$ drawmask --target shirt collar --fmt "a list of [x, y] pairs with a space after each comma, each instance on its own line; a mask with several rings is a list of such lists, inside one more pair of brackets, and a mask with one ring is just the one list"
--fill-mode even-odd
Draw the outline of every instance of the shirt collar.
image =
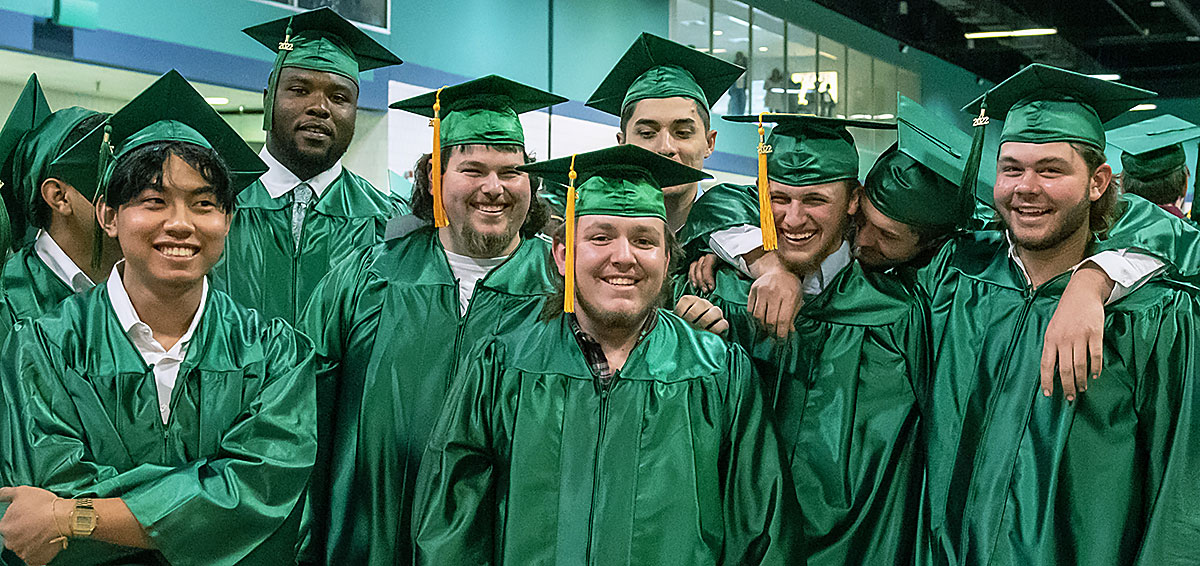
[[[123, 259], [114, 266], [108, 278], [106, 285], [112, 307], [124, 332], [132, 338], [136, 328], [144, 327], [149, 330], [149, 326], [140, 319], [123, 284], [120, 268], [125, 264]], [[197, 327], [205, 308], [208, 291], [207, 275], [202, 281], [202, 292], [200, 304], [187, 330], [171, 350], [177, 350], [185, 347], [192, 337]]]
[[52, 273], [76, 293], [84, 291], [93, 287], [94, 283], [74, 262], [46, 231], [39, 231], [34, 247], [37, 256], [45, 263]]
[[289, 193], [302, 182], [306, 182], [313, 191], [315, 197], [319, 198], [325, 190], [331, 184], [341, 175], [343, 167], [340, 159], [329, 169], [320, 173], [307, 180], [300, 179], [291, 171], [277, 160], [264, 145], [258, 156], [267, 164], [268, 170], [259, 179], [263, 184], [271, 198], [275, 199]]
[[822, 262], [819, 270], [802, 278], [802, 294], [807, 295], [817, 295], [821, 293], [829, 282], [843, 269], [851, 263], [850, 246], [849, 241], [843, 241], [840, 247]]

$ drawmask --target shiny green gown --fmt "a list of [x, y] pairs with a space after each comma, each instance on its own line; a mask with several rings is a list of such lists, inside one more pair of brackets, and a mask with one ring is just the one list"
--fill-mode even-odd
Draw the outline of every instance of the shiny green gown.
[[3, 265], [0, 275], [0, 345], [18, 321], [37, 318], [74, 293], [71, 289], [56, 276], [37, 254], [31, 243], [14, 252]]
[[314, 340], [317, 356], [321, 421], [319, 458], [311, 488], [301, 560], [308, 563], [372, 565], [410, 564], [412, 560], [410, 526], [413, 485], [421, 456], [453, 372], [465, 350], [478, 339], [525, 323], [540, 313], [542, 296], [553, 291], [547, 260], [549, 246], [540, 239], [524, 240], [511, 257], [479, 282], [465, 316], [460, 316], [458, 288], [435, 229], [426, 227], [359, 252], [338, 266], [318, 287], [298, 326]]
[[782, 473], [775, 433], [748, 360], [741, 349], [691, 329], [675, 316], [660, 310], [656, 326], [634, 349], [606, 389], [594, 379], [564, 315], [479, 343], [455, 377], [421, 465], [414, 516], [418, 564], [601, 565], [804, 564], [786, 474]]
[[[268, 321], [238, 305], [221, 292], [212, 291], [181, 368], [171, 401], [169, 423], [161, 423], [154, 375], [120, 326], [103, 285], [66, 300], [55, 310], [11, 334], [0, 362], [0, 486], [32, 485], [48, 489], [63, 497], [120, 497], [147, 532], [159, 551], [139, 551], [87, 540], [74, 540], [53, 564], [95, 564], [256, 565], [293, 563], [300, 500], [315, 458], [316, 442], [314, 377], [310, 342], [281, 320]], [[9, 564], [21, 564], [12, 554], [4, 555]]]
[[796, 330], [785, 342], [766, 335], [745, 307], [751, 282], [725, 265], [716, 270], [716, 286], [709, 299], [721, 308], [731, 327], [725, 338], [747, 349], [767, 390], [776, 391], [774, 405], [781, 442], [799, 503], [809, 565], [878, 564], [912, 564], [918, 544], [923, 467], [919, 396], [929, 372], [927, 309], [923, 300], [897, 275], [866, 272], [856, 261], [841, 271], [819, 295], [809, 297], [795, 321]]
[[359, 248], [372, 245], [382, 240], [385, 224], [399, 209], [399, 200], [392, 195], [378, 191], [364, 179], [344, 169], [340, 177], [327, 187], [319, 199], [308, 207], [302, 229], [300, 248], [296, 248], [292, 232], [292, 201], [291, 192], [273, 200], [258, 180], [238, 195], [236, 211], [226, 243], [223, 259], [211, 272], [214, 284], [244, 306], [255, 309], [267, 317], [278, 317], [294, 324], [317, 284], [331, 268]]
[[924, 416], [928, 442], [927, 479], [932, 564], [993, 565], [1176, 565], [1200, 563], [1200, 409], [1197, 369], [1200, 365], [1200, 306], [1194, 288], [1159, 279], [1107, 307], [1103, 372], [1073, 404], [1060, 395], [1047, 398], [1040, 395], [1038, 379], [1043, 334], [1069, 278], [1065, 273], [1032, 290], [1012, 260], [1002, 232], [983, 232], [949, 243], [923, 274], [930, 294], [934, 369], [929, 400]]

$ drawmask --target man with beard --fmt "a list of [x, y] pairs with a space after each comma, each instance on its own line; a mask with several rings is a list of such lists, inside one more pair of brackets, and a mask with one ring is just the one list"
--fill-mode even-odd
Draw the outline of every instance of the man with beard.
[[1004, 228], [951, 241], [927, 268], [921, 283], [930, 295], [933, 364], [930, 401], [922, 418], [927, 431], [927, 498], [932, 556], [934, 564], [1180, 564], [1200, 561], [1195, 542], [1196, 506], [1200, 493], [1195, 471], [1200, 465], [1200, 436], [1195, 433], [1197, 321], [1200, 311], [1194, 288], [1159, 278], [1108, 307], [1103, 336], [1104, 376], [1072, 403], [1059, 398], [1044, 399], [1028, 377], [1038, 373], [1042, 333], [1061, 296], [1071, 268], [1085, 258], [1110, 221], [1116, 199], [1111, 169], [1104, 161], [1105, 136], [1102, 124], [1153, 94], [1146, 91], [1034, 63], [1000, 84], [966, 109], [1004, 117], [994, 197]]
[[479, 342], [456, 374], [421, 465], [414, 525], [418, 564], [711, 564], [724, 565], [803, 564], [791, 520], [796, 515], [780, 465], [778, 444], [756, 380], [744, 352], [658, 308], [669, 285], [669, 264], [676, 252], [660, 187], [696, 182], [706, 174], [635, 146], [619, 146], [523, 167], [527, 171], [579, 186], [568, 190], [568, 218], [554, 240], [553, 259], [561, 292], [546, 298], [543, 317], [522, 327]]
[[[66, 164], [60, 159], [75, 142], [104, 122], [106, 115], [77, 106], [50, 112], [35, 74], [30, 78], [0, 134], [0, 177], [16, 242], [23, 242], [25, 234], [37, 231], [34, 241], [20, 246], [4, 265], [0, 278], [0, 343], [18, 321], [36, 318], [69, 296], [89, 289], [98, 281], [102, 281], [120, 256], [119, 247], [99, 230], [92, 203], [63, 174]], [[96, 176], [93, 170], [82, 183], [94, 185]]]
[[545, 241], [522, 236], [522, 227], [535, 231], [544, 224], [528, 175], [516, 169], [528, 161], [519, 114], [564, 102], [564, 98], [493, 75], [394, 103], [393, 107], [433, 118], [437, 135], [433, 154], [422, 158], [415, 169], [414, 214], [433, 223], [353, 254], [320, 282], [298, 325], [316, 342], [321, 421], [318, 464], [312, 483], [301, 562], [324, 564], [411, 564], [410, 526], [413, 483], [435, 416], [461, 355], [475, 340], [534, 319], [540, 306], [538, 298], [551, 289]]
[[1172, 115], [1163, 115], [1109, 131], [1106, 135], [1110, 144], [1122, 150], [1121, 156], [1122, 170], [1119, 185], [1125, 193], [1135, 194], [1145, 198], [1180, 219], [1188, 219], [1180, 208], [1187, 193], [1189, 179], [1191, 174], [1186, 164], [1186, 158], [1182, 144], [1200, 138], [1200, 127]]
[[237, 301], [266, 315], [294, 322], [319, 280], [335, 265], [354, 250], [380, 242], [387, 221], [398, 209], [398, 200], [341, 166], [341, 159], [353, 139], [359, 91], [358, 73], [402, 62], [395, 55], [327, 7], [246, 28], [245, 33], [277, 53], [264, 95], [266, 144], [260, 154], [270, 170], [238, 197], [238, 209], [222, 263], [214, 270], [214, 282]]
[[68, 298], [44, 316], [16, 328], [0, 357], [0, 501], [7, 504], [0, 527], [6, 551], [0, 563], [40, 565], [149, 564], [204, 565], [225, 564], [292, 565], [301, 497], [317, 451], [311, 343], [281, 319], [267, 320], [208, 286], [206, 274], [221, 256], [236, 193], [267, 169], [264, 163], [180, 75], [172, 70], [67, 151], [69, 166], [93, 182], [74, 187], [97, 201], [96, 214], [107, 235], [120, 243], [124, 259], [115, 265], [104, 284]]

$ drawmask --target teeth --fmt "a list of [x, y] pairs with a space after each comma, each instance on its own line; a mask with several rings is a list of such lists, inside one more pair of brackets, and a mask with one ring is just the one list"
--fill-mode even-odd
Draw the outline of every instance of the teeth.
[[632, 286], [635, 282], [632, 278], [616, 277], [611, 277], [603, 279], [608, 283], [613, 285], [626, 286]]
[[194, 249], [181, 247], [163, 247], [159, 250], [165, 255], [175, 257], [192, 257], [196, 252]]
[[477, 204], [476, 207], [479, 210], [485, 212], [501, 212], [505, 209], [505, 205], [493, 205]]
[[807, 240], [813, 237], [816, 233], [816, 231], [808, 231], [808, 232], [789, 234], [784, 234], [785, 238], [792, 240], [799, 240], [797, 241]]

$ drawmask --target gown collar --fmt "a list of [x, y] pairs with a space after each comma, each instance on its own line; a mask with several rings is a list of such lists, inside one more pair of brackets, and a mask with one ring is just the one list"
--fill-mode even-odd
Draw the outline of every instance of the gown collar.
[[291, 192], [298, 185], [302, 182], [306, 182], [313, 191], [314, 197], [319, 198], [329, 186], [341, 175], [343, 168], [340, 158], [331, 168], [324, 171], [307, 180], [300, 179], [291, 171], [277, 160], [264, 145], [258, 156], [268, 165], [268, 171], [259, 178], [271, 198], [276, 199]]

